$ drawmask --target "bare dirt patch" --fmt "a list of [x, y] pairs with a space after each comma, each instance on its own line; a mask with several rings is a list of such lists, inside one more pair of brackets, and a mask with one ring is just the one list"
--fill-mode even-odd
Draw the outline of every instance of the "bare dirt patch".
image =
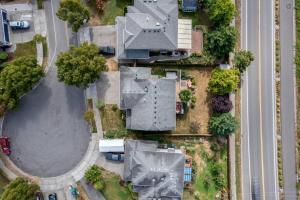
[[118, 71], [118, 64], [115, 60], [114, 58], [109, 58], [107, 59], [106, 60], [106, 64], [108, 68], [108, 71]]

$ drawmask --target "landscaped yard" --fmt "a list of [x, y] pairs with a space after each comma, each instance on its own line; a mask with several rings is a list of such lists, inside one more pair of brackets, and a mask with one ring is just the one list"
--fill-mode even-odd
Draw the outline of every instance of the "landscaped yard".
[[198, 134], [209, 134], [208, 129], [208, 123], [211, 112], [210, 105], [209, 100], [210, 102], [210, 97], [207, 90], [208, 84], [210, 78], [211, 72], [213, 68], [203, 68], [199, 67], [201, 68], [196, 68], [184, 70], [189, 75], [195, 79], [195, 87], [196, 87], [194, 96], [196, 97], [196, 102], [194, 108], [189, 108], [188, 112], [183, 115], [178, 115], [176, 122], [176, 130], [172, 132], [179, 134], [186, 134], [190, 132], [191, 123], [195, 123], [199, 125], [199, 129]]
[[33, 41], [29, 41], [31, 42], [21, 43], [17, 44], [16, 49], [16, 51], [14, 53], [14, 57], [15, 59], [21, 57], [26, 56], [24, 57], [32, 56], [36, 58], [37, 53], [36, 50], [36, 43]]
[[121, 180], [120, 176], [117, 175], [113, 173], [103, 170], [102, 173], [103, 179], [105, 183], [105, 186], [103, 191], [102, 192], [102, 193], [106, 200], [132, 200], [135, 198], [133, 198], [131, 193], [127, 186], [124, 186], [120, 185]]
[[188, 155], [192, 155], [194, 164], [193, 169], [194, 170], [193, 175], [193, 182], [191, 186], [185, 189], [184, 194], [184, 199], [195, 199], [195, 194], [198, 194], [198, 198], [205, 200], [216, 199], [216, 195], [223, 196], [221, 199], [226, 199], [227, 193], [227, 186], [228, 188], [227, 179], [227, 145], [218, 143], [216, 139], [212, 139], [208, 140], [204, 139], [203, 142], [197, 143], [185, 143], [184, 146], [186, 146]]
[[125, 7], [132, 4], [132, 1], [130, 0], [107, 0], [103, 13], [99, 13], [95, 6], [94, 0], [88, 2], [87, 4], [89, 9], [91, 13], [91, 18], [89, 23], [92, 25], [110, 25], [115, 24], [115, 20], [116, 16], [123, 16]]

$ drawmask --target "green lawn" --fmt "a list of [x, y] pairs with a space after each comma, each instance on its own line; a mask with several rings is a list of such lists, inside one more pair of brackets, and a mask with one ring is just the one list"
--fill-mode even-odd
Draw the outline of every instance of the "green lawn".
[[36, 43], [33, 41], [29, 41], [31, 42], [21, 43], [17, 44], [16, 49], [16, 51], [14, 53], [14, 57], [15, 59], [21, 57], [26, 56], [24, 57], [30, 56], [34, 56], [35, 58], [37, 54], [36, 49]]
[[102, 193], [106, 200], [133, 200], [133, 199], [129, 190], [126, 186], [121, 186], [120, 183], [120, 176], [117, 175], [113, 173], [108, 172], [103, 170], [102, 175], [103, 173], [103, 178], [105, 183], [105, 187]]
[[185, 12], [179, 11], [179, 18], [182, 19], [192, 19], [192, 27], [195, 27], [197, 25], [202, 25], [209, 26], [209, 23], [207, 15], [204, 11], [200, 10], [201, 11], [198, 11], [194, 13]]
[[9, 184], [9, 181], [1, 170], [0, 171], [0, 195], [3, 193], [4, 189], [5, 186]]
[[124, 14], [124, 8], [127, 6], [132, 4], [132, 1], [130, 0], [109, 0], [106, 5], [104, 9], [104, 12], [102, 16], [100, 16], [101, 20], [101, 24], [105, 25], [114, 24], [115, 24], [115, 18], [118, 16], [123, 16]]

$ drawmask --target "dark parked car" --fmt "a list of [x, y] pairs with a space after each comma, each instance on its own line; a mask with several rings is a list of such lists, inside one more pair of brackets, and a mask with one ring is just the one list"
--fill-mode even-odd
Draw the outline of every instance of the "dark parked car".
[[108, 46], [106, 47], [100, 47], [99, 49], [99, 53], [105, 55], [115, 55], [115, 48], [113, 47]]
[[116, 161], [124, 161], [124, 154], [122, 153], [106, 153], [105, 157], [107, 158], [105, 159]]
[[44, 198], [42, 192], [37, 192], [36, 195], [36, 200], [44, 200]]
[[49, 194], [48, 199], [51, 200], [57, 200], [57, 196], [56, 193], [51, 193], [53, 194]]

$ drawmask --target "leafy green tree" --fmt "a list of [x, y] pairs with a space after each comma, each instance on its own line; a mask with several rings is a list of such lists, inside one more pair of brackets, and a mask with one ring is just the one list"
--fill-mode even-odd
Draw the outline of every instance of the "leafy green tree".
[[229, 53], [233, 51], [235, 46], [236, 42], [237, 33], [235, 28], [227, 26], [228, 27], [223, 26], [211, 32], [206, 33], [205, 35], [206, 39], [205, 48], [208, 52], [218, 58], [223, 58], [224, 56], [228, 56]]
[[235, 53], [234, 62], [235, 67], [238, 68], [241, 73], [243, 73], [251, 63], [254, 59], [254, 55], [249, 51], [245, 50], [240, 50]]
[[239, 75], [240, 74], [238, 70], [236, 69], [228, 69], [224, 70], [217, 68], [212, 71], [212, 74], [210, 80], [208, 84], [208, 91], [214, 94], [223, 95], [228, 94], [234, 91], [238, 86], [240, 80]]
[[236, 120], [231, 114], [232, 113], [223, 113], [223, 114], [212, 116], [209, 121], [209, 129], [213, 134], [221, 136], [226, 136], [231, 134], [235, 132], [235, 131], [238, 126], [238, 124]]
[[205, 4], [208, 4], [208, 16], [210, 20], [213, 24], [215, 26], [228, 26], [232, 20], [235, 14], [235, 6], [232, 2], [232, 0], [212, 0]]
[[18, 177], [7, 186], [4, 191], [0, 198], [0, 200], [31, 200], [35, 199], [35, 195], [38, 190], [39, 190], [39, 186], [36, 184], [31, 183], [23, 178]]
[[9, 109], [13, 108], [17, 105], [19, 98], [27, 92], [32, 89], [32, 87], [45, 75], [41, 66], [37, 64], [37, 60], [32, 57], [21, 57], [6, 66], [0, 73], [0, 104], [4, 106]]
[[101, 71], [107, 70], [105, 62], [106, 62], [104, 57], [98, 54], [98, 50], [97, 46], [93, 44], [83, 43], [79, 47], [71, 46], [69, 51], [60, 54], [56, 62], [58, 69], [57, 75], [59, 80], [64, 82], [68, 85], [72, 85], [85, 88], [91, 83], [95, 82], [99, 77]]
[[8, 53], [5, 51], [0, 51], [0, 61], [2, 61], [2, 62], [7, 60], [8, 58]]
[[77, 32], [80, 27], [80, 26], [89, 21], [90, 17], [89, 11], [88, 10], [86, 6], [79, 0], [63, 0], [60, 2], [60, 6], [58, 11], [56, 14], [60, 20], [67, 21], [71, 26], [73, 31], [76, 32]]
[[91, 166], [87, 171], [86, 171], [84, 176], [85, 180], [89, 183], [94, 184], [100, 181], [101, 181], [102, 171], [100, 167], [96, 165]]
[[191, 100], [193, 96], [191, 91], [187, 89], [180, 91], [179, 96], [179, 97], [182, 102], [187, 103]]

